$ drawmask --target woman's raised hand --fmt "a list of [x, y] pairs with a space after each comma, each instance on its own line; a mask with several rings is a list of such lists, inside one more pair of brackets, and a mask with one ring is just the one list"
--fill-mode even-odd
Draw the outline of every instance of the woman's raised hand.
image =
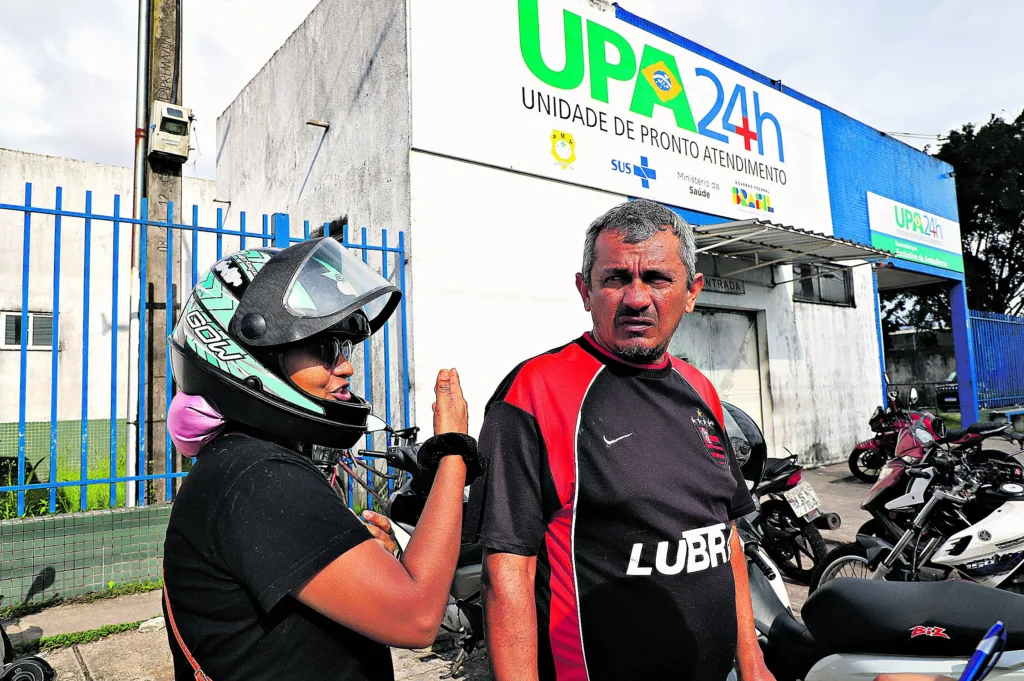
[[436, 402], [432, 405], [433, 415], [433, 429], [435, 435], [450, 432], [468, 434], [468, 405], [463, 395], [457, 370], [453, 368], [439, 371], [435, 387]]

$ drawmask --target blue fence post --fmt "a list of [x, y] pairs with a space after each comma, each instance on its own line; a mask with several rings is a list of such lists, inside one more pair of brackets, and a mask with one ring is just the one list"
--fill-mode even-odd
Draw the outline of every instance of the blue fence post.
[[[112, 281], [111, 325], [111, 381], [110, 404], [110, 438], [109, 461], [110, 465], [109, 478], [116, 478], [118, 473], [117, 450], [118, 433], [117, 422], [118, 346], [117, 342], [118, 332], [118, 301], [119, 265], [120, 195], [114, 195], [113, 225], [112, 229], [113, 243]], [[108, 507], [113, 507], [117, 505], [117, 484], [112, 482], [109, 487]]]
[[216, 217], [216, 257], [217, 261], [221, 260], [223, 256], [223, 208], [217, 208]]
[[198, 230], [194, 228], [199, 226], [198, 206], [194, 204], [192, 216], [191, 245], [192, 252], [191, 257], [191, 287], [194, 288], [198, 280]]
[[[31, 212], [26, 210], [24, 216], [24, 224], [22, 266], [22, 294], [20, 344], [20, 384], [19, 407], [18, 452], [18, 486], [25, 486], [26, 468], [26, 421], [27, 399], [27, 346], [29, 339], [28, 328], [29, 282], [31, 230]], [[17, 492], [18, 517], [25, 515], [25, 493], [23, 489]], [[32, 183], [25, 183], [25, 208], [31, 207], [32, 193]]]
[[[56, 187], [55, 208], [57, 212], [54, 221], [54, 248], [51, 355], [50, 456], [50, 464], [49, 483], [56, 483], [58, 471], [57, 450], [58, 418], [58, 397], [59, 338], [58, 340], [60, 300], [60, 273], [62, 232], [61, 227], [62, 187]], [[57, 486], [52, 484], [49, 493], [49, 510], [52, 514], [56, 509]]]
[[978, 420], [977, 379], [973, 334], [967, 302], [965, 282], [959, 281], [950, 288], [951, 312], [951, 324], [953, 333], [961, 416], [962, 423], [968, 425]]
[[[92, 192], [87, 190], [85, 200], [85, 211], [87, 216], [85, 221], [83, 269], [83, 337], [82, 366], [81, 443], [80, 481], [88, 480], [88, 397], [89, 335], [91, 260], [91, 221], [92, 207]], [[80, 510], [84, 511], [87, 507], [87, 485], [81, 485], [80, 490]]]
[[[372, 388], [372, 342], [370, 338], [363, 342], [364, 350], [363, 366], [364, 370], [364, 396], [372, 412], [373, 407]], [[362, 259], [364, 263], [368, 263], [368, 244], [367, 228], [361, 228]], [[372, 433], [367, 433], [366, 437], [367, 449], [374, 449], [373, 437]], [[348, 225], [343, 225], [343, 241], [348, 241]], [[353, 503], [350, 484], [349, 506]], [[371, 507], [372, 501], [368, 494], [367, 499], [367, 505]], [[324, 229], [326, 234], [329, 223], [325, 223]]]
[[[167, 208], [165, 235], [166, 252], [165, 291], [165, 336], [163, 340], [165, 347], [165, 409], [169, 409], [173, 398], [173, 378], [171, 366], [171, 352], [169, 339], [174, 323], [174, 311], [175, 303], [174, 299], [173, 234], [171, 226], [174, 222], [173, 213], [173, 201], [168, 201]], [[173, 470], [173, 445], [167, 424], [165, 412], [165, 497], [165, 501], [170, 501], [173, 497], [173, 484], [170, 475]]]
[[272, 218], [273, 228], [273, 246], [279, 248], [287, 248], [290, 244], [290, 224], [289, 215], [282, 213], [274, 213]]
[[146, 430], [145, 409], [146, 348], [147, 344], [146, 336], [147, 302], [147, 287], [148, 207], [148, 199], [143, 197], [141, 205], [141, 220], [139, 232], [139, 243], [135, 246], [140, 249], [140, 266], [139, 279], [140, 283], [139, 316], [138, 396], [138, 442], [136, 476], [140, 478], [136, 483], [136, 504], [140, 506], [146, 505], [144, 480], [139, 476], [145, 475], [146, 443], [145, 428]]
[[398, 244], [399, 254], [399, 286], [402, 292], [402, 296], [400, 304], [401, 310], [401, 332], [403, 375], [403, 385], [404, 421], [403, 425], [406, 429], [411, 426], [411, 416], [408, 341], [408, 330], [406, 276], [405, 249], [405, 243], [404, 232], [400, 231]]

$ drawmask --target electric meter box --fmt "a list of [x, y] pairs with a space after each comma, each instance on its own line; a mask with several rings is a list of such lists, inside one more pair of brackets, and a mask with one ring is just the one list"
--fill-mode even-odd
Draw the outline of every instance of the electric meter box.
[[190, 127], [192, 116], [191, 109], [157, 100], [151, 106], [151, 121], [149, 133], [148, 152], [149, 156], [182, 163], [187, 162], [190, 145]]

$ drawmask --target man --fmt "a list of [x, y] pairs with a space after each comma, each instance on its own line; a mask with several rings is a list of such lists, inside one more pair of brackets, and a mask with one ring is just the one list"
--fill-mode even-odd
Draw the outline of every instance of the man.
[[680, 217], [655, 202], [639, 200], [617, 206], [593, 222], [586, 236], [582, 271], [575, 282], [594, 329], [568, 345], [522, 363], [506, 378], [488, 405], [480, 443], [492, 459], [483, 489], [479, 539], [484, 548], [484, 595], [488, 647], [498, 681], [662, 679], [724, 681], [736, 665], [743, 681], [771, 679], [757, 645], [743, 551], [730, 521], [754, 509], [725, 434], [721, 406], [713, 386], [695, 369], [665, 352], [683, 315], [692, 311], [704, 280], [696, 271], [692, 230]]

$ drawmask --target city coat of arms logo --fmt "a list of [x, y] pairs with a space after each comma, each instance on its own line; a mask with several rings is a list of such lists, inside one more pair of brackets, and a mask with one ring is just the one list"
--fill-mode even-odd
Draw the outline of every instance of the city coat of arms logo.
[[556, 130], [552, 130], [551, 137], [551, 149], [550, 153], [555, 160], [556, 164], [561, 166], [563, 170], [570, 169], [571, 164], [575, 162], [576, 158], [576, 154], [575, 149], [576, 143], [572, 134], [565, 132]]

